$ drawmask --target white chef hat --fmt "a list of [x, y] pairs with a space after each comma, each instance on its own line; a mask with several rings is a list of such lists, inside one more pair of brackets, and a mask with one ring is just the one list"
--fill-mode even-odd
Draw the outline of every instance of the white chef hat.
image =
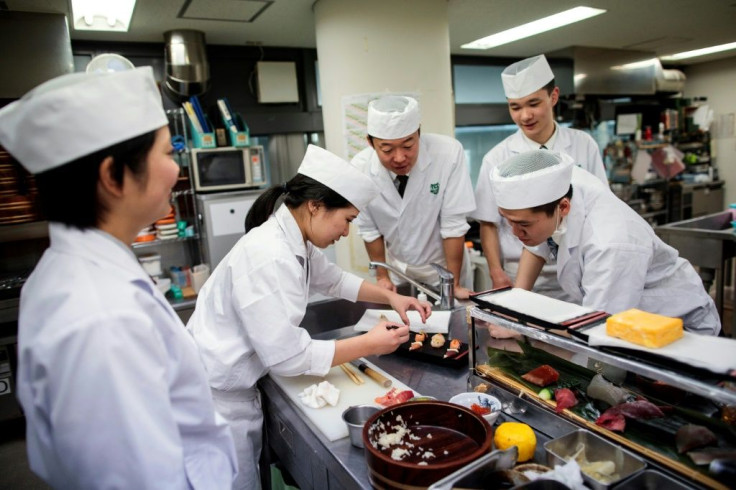
[[494, 168], [491, 177], [491, 181], [495, 199], [498, 207], [511, 210], [532, 208], [537, 206], [544, 205], [562, 198], [568, 192], [571, 182], [573, 163], [572, 157], [567, 155], [545, 150], [532, 150], [515, 155]]
[[405, 137], [417, 131], [420, 126], [420, 112], [418, 103], [414, 98], [403, 96], [397, 96], [389, 95], [371, 101], [368, 106], [367, 123], [367, 132], [370, 136], [382, 139], [396, 139]]
[[60, 166], [97, 151], [165, 126], [168, 122], [151, 67], [142, 67], [132, 70], [113, 73], [77, 73], [60, 76], [38, 86], [19, 99], [0, 110], [0, 142], [30, 173], [40, 173]]
[[554, 75], [544, 55], [540, 55], [522, 60], [506, 67], [501, 75], [506, 97], [510, 99], [516, 99], [525, 97], [542, 88], [552, 80], [554, 79]]
[[349, 162], [326, 150], [310, 144], [299, 168], [298, 173], [311, 178], [328, 187], [339, 194], [361, 211], [365, 209], [370, 201], [380, 194], [380, 188], [367, 176]]

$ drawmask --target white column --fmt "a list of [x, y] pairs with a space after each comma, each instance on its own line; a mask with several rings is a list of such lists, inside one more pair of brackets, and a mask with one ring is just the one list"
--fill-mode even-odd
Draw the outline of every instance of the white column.
[[[370, 93], [413, 92], [418, 95], [422, 116], [422, 131], [454, 136], [454, 103], [452, 91], [447, 0], [317, 0], [314, 6], [319, 71], [325, 136], [327, 149], [343, 157], [348, 156], [343, 133], [342, 97]], [[342, 267], [362, 275], [367, 275], [367, 255], [357, 230], [352, 229], [349, 238], [339, 241], [336, 247], [337, 262]]]

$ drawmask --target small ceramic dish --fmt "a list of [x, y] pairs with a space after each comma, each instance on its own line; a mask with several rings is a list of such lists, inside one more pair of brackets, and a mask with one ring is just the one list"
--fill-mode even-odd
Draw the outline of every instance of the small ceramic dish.
[[[475, 392], [466, 392], [454, 396], [448, 401], [470, 409], [482, 416], [489, 424], [493, 425], [497, 419], [502, 409], [502, 404], [500, 400], [488, 394]], [[491, 413], [481, 413], [489, 409]], [[472, 407], [476, 404], [476, 408]]]

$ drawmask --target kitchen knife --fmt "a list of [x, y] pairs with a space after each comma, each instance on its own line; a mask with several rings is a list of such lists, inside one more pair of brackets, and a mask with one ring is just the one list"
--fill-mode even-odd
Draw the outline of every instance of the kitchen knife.
[[356, 367], [362, 372], [385, 388], [391, 387], [392, 381], [370, 367], [361, 360], [354, 360], [349, 362]]

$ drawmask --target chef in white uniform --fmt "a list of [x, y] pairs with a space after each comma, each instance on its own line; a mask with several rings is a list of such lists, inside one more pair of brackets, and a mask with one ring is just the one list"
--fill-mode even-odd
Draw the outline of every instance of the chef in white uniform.
[[[432, 285], [440, 284], [438, 274], [430, 264], [437, 263], [444, 266], [455, 275], [455, 297], [466, 300], [473, 284], [469, 259], [465, 245], [465, 235], [469, 227], [466, 216], [474, 210], [475, 204], [466, 158], [462, 145], [453, 138], [437, 134], [420, 134], [420, 108], [415, 98], [400, 96], [385, 96], [369, 102], [367, 118], [367, 139], [370, 146], [358, 153], [351, 161], [382, 188], [380, 196], [372, 202], [356, 221], [371, 261], [387, 262], [413, 279]], [[382, 268], [377, 268], [377, 284], [392, 290], [404, 280]]]
[[685, 329], [695, 333], [717, 335], [721, 327], [715, 304], [704, 288], [702, 280], [688, 261], [679, 257], [677, 251], [663, 242], [644, 219], [588, 173], [576, 167], [569, 156], [542, 150], [533, 150], [513, 156], [493, 170], [493, 190], [500, 212], [524, 247], [516, 282], [517, 288], [530, 289], [545, 262], [556, 257], [558, 282], [574, 303], [613, 314], [632, 308], [683, 319]]
[[[512, 156], [529, 150], [541, 148], [568, 154], [577, 165], [594, 175], [604, 184], [608, 185], [605, 169], [598, 146], [589, 135], [581, 131], [560, 126], [554, 121], [554, 108], [559, 98], [559, 88], [555, 86], [554, 75], [544, 55], [540, 55], [520, 61], [509, 66], [502, 72], [502, 80], [510, 114], [514, 122], [519, 126], [519, 130], [494, 147], [484, 156], [475, 191], [477, 208], [471, 217], [479, 221], [483, 251], [488, 263], [493, 287], [511, 286], [516, 273], [522, 250], [521, 243], [516, 239], [508, 226], [499, 216], [491, 187], [490, 175], [495, 167]], [[552, 262], [544, 267], [535, 285], [536, 292], [561, 299], [569, 299], [557, 283], [555, 266]]]
[[[187, 325], [198, 344], [207, 369], [217, 409], [229, 422], [233, 430], [240, 469], [234, 488], [260, 488], [258, 468], [263, 420], [257, 381], [269, 372], [285, 376], [309, 375], [325, 376], [331, 367], [362, 356], [390, 353], [409, 338], [408, 326], [403, 325], [396, 329], [387, 329], [387, 322], [381, 322], [365, 335], [336, 341], [313, 341], [306, 330], [299, 327], [307, 309], [309, 294], [315, 292], [352, 301], [358, 300], [390, 304], [408, 325], [407, 309], [417, 309], [424, 322], [431, 312], [431, 305], [389, 291], [342, 270], [328, 260], [320, 250], [348, 234], [349, 224], [379, 192], [373, 182], [344, 160], [321, 148], [309, 145], [297, 175], [285, 184], [272, 187], [257, 199], [246, 217], [246, 233], [220, 263], [200, 291], [194, 312]], [[284, 202], [273, 212], [282, 197]]]
[[19, 314], [17, 394], [25, 413], [27, 450], [31, 469], [54, 488], [94, 489], [113, 488], [145, 489], [230, 488], [237, 468], [231, 432], [224, 419], [217, 415], [197, 347], [167, 300], [138, 263], [130, 247], [139, 231], [170, 211], [170, 192], [180, 171], [173, 159], [168, 122], [150, 66], [113, 74], [71, 74], [48, 81], [0, 111], [0, 143], [36, 177], [49, 227], [50, 245], [22, 289]]

